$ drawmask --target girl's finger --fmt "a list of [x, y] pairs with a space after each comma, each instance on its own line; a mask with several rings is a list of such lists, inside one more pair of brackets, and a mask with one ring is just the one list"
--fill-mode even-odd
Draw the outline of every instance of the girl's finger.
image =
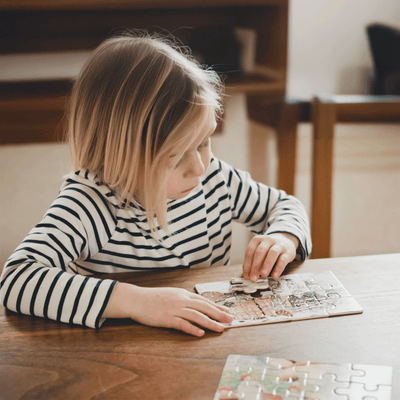
[[269, 250], [262, 267], [261, 271], [261, 275], [264, 277], [268, 276], [275, 264], [278, 259], [279, 255], [280, 255], [282, 250], [280, 246], [275, 244]]
[[253, 282], [257, 281], [261, 273], [262, 268], [271, 245], [269, 243], [261, 242], [260, 242], [254, 254], [252, 265], [251, 264], [250, 278]]
[[192, 304], [191, 302], [190, 307], [192, 309], [200, 312], [215, 320], [226, 323], [228, 323], [232, 322], [233, 318], [230, 314], [224, 310], [221, 310], [217, 308], [213, 305], [211, 305], [205, 302], [197, 300], [192, 300]]
[[212, 331], [221, 332], [226, 328], [220, 323], [211, 319], [206, 315], [200, 312], [193, 309], [183, 309], [179, 316], [179, 317], [183, 318], [191, 323], [195, 323], [195, 324]]
[[260, 241], [253, 238], [249, 243], [246, 250], [243, 265], [243, 277], [246, 279], [250, 279], [250, 273], [253, 261], [254, 254], [258, 246]]
[[178, 317], [177, 316], [171, 325], [171, 328], [173, 328], [194, 336], [201, 337], [205, 334], [205, 331], [194, 325], [182, 318]]
[[202, 296], [197, 294], [191, 293], [190, 298], [197, 300], [200, 300], [212, 305], [225, 312], [231, 313], [230, 312], [229, 308], [218, 304], [213, 302], [213, 301]]
[[289, 262], [292, 261], [286, 254], [286, 253], [282, 254], [281, 254], [278, 260], [275, 265], [272, 275], [272, 278], [275, 279], [279, 278], [283, 272]]

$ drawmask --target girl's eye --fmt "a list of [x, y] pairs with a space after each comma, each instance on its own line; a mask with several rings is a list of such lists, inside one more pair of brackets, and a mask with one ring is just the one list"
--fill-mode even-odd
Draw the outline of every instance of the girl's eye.
[[[197, 147], [197, 150], [201, 150], [205, 148], [209, 147], [210, 143], [210, 139], [207, 140], [207, 141], [201, 144]], [[185, 157], [185, 154], [178, 162], [175, 166], [174, 169], [178, 168]]]
[[180, 166], [182, 159], [180, 159], [176, 165], [175, 164], [174, 169], [176, 169]]
[[204, 143], [203, 143], [198, 147], [199, 149], [208, 147], [210, 143], [210, 139], [209, 139]]

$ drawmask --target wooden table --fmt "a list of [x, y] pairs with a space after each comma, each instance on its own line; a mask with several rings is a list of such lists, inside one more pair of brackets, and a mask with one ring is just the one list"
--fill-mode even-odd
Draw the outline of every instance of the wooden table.
[[[108, 320], [98, 331], [28, 316], [20, 316], [0, 308], [0, 399], [18, 399], [167, 399], [213, 399], [228, 354], [259, 355], [292, 359], [299, 361], [309, 360], [342, 363], [355, 363], [394, 366], [392, 399], [400, 399], [399, 339], [400, 335], [400, 254], [345, 258], [309, 260], [301, 264], [293, 264], [288, 269], [288, 273], [330, 270], [336, 275], [364, 309], [364, 314], [230, 329], [221, 334], [208, 332], [201, 340], [173, 330], [143, 326], [127, 320]], [[217, 268], [119, 274], [112, 275], [120, 280], [146, 286], [174, 286], [193, 290], [194, 284], [222, 280], [241, 275], [241, 266], [215, 267]]]

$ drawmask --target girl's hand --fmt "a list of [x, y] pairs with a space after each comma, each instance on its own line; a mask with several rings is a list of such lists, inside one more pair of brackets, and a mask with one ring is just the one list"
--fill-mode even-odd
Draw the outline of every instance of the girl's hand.
[[175, 288], [145, 288], [125, 283], [117, 283], [110, 298], [109, 302], [103, 314], [103, 318], [130, 318], [140, 323], [151, 326], [171, 328], [177, 329], [192, 335], [200, 337], [204, 335], [205, 331], [199, 327], [218, 332], [224, 331], [224, 326], [219, 322], [228, 323], [232, 322], [233, 318], [229, 313], [229, 309], [225, 307], [218, 305], [207, 299], [199, 295], [183, 289]]
[[296, 255], [296, 250], [299, 244], [299, 240], [293, 235], [286, 233], [275, 233], [267, 235], [259, 235], [252, 238], [247, 248], [243, 265], [243, 278], [250, 279], [255, 282], [261, 277], [267, 277], [273, 269], [272, 278], [277, 279], [282, 273], [289, 262], [293, 261]]
[[140, 299], [137, 300], [137, 306], [131, 318], [146, 325], [173, 328], [195, 336], [203, 336], [205, 331], [198, 326], [221, 333], [224, 329], [224, 325], [216, 321], [227, 323], [232, 322], [233, 318], [229, 313], [229, 309], [218, 305], [207, 299], [199, 295], [183, 289], [175, 288], [140, 288]]

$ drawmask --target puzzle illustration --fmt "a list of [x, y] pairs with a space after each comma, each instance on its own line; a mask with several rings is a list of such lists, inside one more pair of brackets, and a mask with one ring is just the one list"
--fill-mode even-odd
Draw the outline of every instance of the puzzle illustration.
[[391, 400], [392, 367], [355, 364], [340, 364], [307, 362], [299, 363], [291, 360], [252, 356], [236, 355], [229, 355], [226, 362], [214, 400], [343, 400]]
[[304, 273], [281, 276], [277, 281], [271, 278], [263, 278], [255, 282], [241, 278], [234, 278], [230, 281], [225, 281], [202, 284], [196, 284], [195, 288], [198, 293], [214, 302], [228, 307], [234, 318], [233, 322], [224, 326], [229, 327], [236, 327], [249, 325], [273, 323], [286, 321], [328, 317], [330, 316], [362, 313], [362, 309], [331, 271], [324, 271], [316, 273]]

